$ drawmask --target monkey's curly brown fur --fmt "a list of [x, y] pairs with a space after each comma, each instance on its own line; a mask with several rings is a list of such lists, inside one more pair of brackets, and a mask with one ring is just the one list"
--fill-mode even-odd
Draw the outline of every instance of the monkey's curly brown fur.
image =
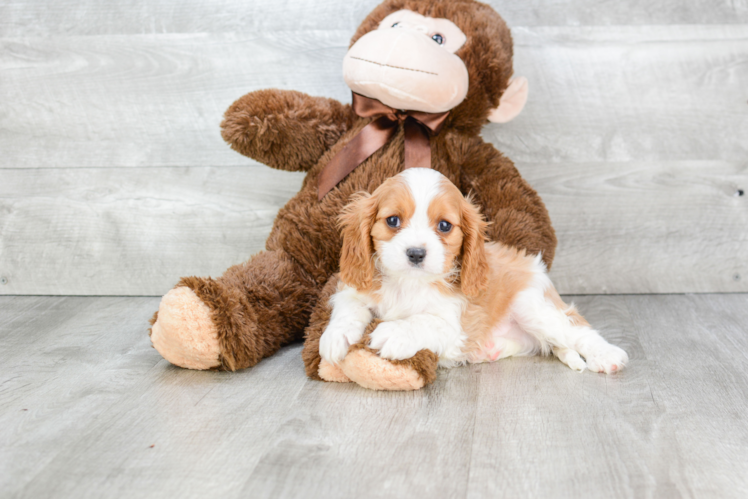
[[[373, 190], [403, 169], [404, 142], [402, 126], [391, 140], [344, 179], [320, 202], [317, 198], [317, 179], [322, 169], [370, 120], [356, 116], [349, 105], [293, 91], [263, 90], [244, 95], [227, 110], [222, 126], [222, 136], [237, 151], [277, 169], [308, 172], [300, 192], [279, 211], [264, 251], [248, 262], [231, 268], [219, 279], [185, 278], [179, 284], [190, 288], [210, 309], [219, 334], [221, 368], [232, 370], [250, 367], [292, 341], [300, 340], [307, 333], [303, 358], [309, 377], [317, 377], [319, 339], [330, 317], [327, 299], [334, 289], [329, 281], [339, 269], [341, 238], [335, 220], [354, 193]], [[512, 39], [506, 24], [490, 7], [472, 0], [388, 0], [373, 10], [357, 30], [351, 43], [375, 28], [386, 15], [404, 8], [424, 15], [450, 19], [467, 35], [467, 41], [457, 53], [468, 69], [470, 83], [467, 98], [451, 112], [441, 132], [432, 139], [432, 167], [446, 176], [464, 193], [471, 192], [489, 223], [488, 238], [539, 253], [550, 268], [557, 242], [547, 211], [537, 193], [522, 179], [512, 162], [478, 136], [491, 109], [496, 108], [512, 73]], [[413, 370], [435, 371], [435, 363], [414, 363]]]

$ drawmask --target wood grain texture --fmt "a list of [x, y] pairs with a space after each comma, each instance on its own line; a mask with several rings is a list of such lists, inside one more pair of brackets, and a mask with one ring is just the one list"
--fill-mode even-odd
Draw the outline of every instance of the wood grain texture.
[[376, 393], [348, 384], [331, 384], [305, 379], [298, 345], [287, 348], [249, 370], [233, 373], [187, 371], [171, 367], [151, 347], [146, 335], [147, 319], [159, 303], [156, 298], [0, 297], [0, 497], [582, 497], [743, 497], [748, 495], [748, 431], [744, 416], [748, 410], [748, 379], [745, 353], [748, 346], [748, 294], [714, 295], [602, 296], [567, 297], [608, 339], [624, 347], [632, 357], [628, 368], [615, 376], [573, 372], [553, 358], [519, 358], [440, 371], [436, 384], [416, 393]]
[[[0, 294], [163, 294], [182, 274], [215, 275], [261, 249], [275, 211], [296, 191], [301, 178], [273, 172], [231, 151], [220, 138], [218, 126], [225, 107], [247, 91], [269, 87], [290, 88], [347, 101], [350, 97], [339, 71], [351, 32], [374, 3], [361, 2], [349, 8], [340, 3], [258, 2], [249, 14], [246, 5], [230, 0], [218, 6], [189, 2], [176, 9], [170, 2], [101, 5], [84, 0], [50, 3], [5, 1], [0, 7], [0, 169], [0, 278]], [[516, 72], [531, 78], [531, 98], [524, 113], [511, 124], [487, 126], [483, 136], [517, 162], [547, 202], [561, 243], [552, 276], [565, 293], [615, 293], [747, 291], [746, 212], [746, 170], [748, 121], [746, 1], [713, 2], [708, 10], [702, 0], [653, 5], [637, 0], [612, 5], [580, 0], [571, 4], [527, 2], [494, 6], [515, 14]], [[657, 26], [638, 25], [644, 19], [673, 21]], [[143, 168], [127, 174], [122, 167]]]
[[[576, 301], [584, 315], [607, 337], [628, 349], [632, 361], [625, 371], [611, 377], [592, 377], [559, 371], [549, 360], [535, 358], [483, 366], [470, 472], [470, 497], [683, 497], [742, 496], [748, 492], [748, 481], [742, 473], [736, 476], [730, 472], [748, 466], [748, 454], [744, 445], [748, 434], [743, 415], [748, 405], [744, 350], [736, 355], [735, 344], [745, 344], [746, 325], [736, 325], [735, 317], [746, 319], [746, 295], [696, 296], [579, 297]], [[526, 361], [534, 361], [533, 370], [528, 370]], [[724, 417], [716, 422], [715, 413]]]
[[271, 432], [285, 417], [297, 394], [307, 381], [300, 358], [300, 345], [288, 349], [250, 371], [235, 374], [184, 370], [168, 365], [151, 346], [146, 334], [147, 320], [158, 306], [158, 298], [63, 298], [27, 297], [2, 299], [0, 307], [0, 448], [0, 495], [6, 497], [81, 496], [223, 496], [239, 490], [261, 454], [268, 446]]
[[[172, 0], [113, 2], [102, 3], [95, 0], [61, 0], [51, 3], [40, 0], [6, 0], [0, 6], [0, 36], [21, 36], [191, 33], [234, 31], [248, 33], [260, 31], [287, 30], [291, 28], [324, 30], [344, 29], [352, 32], [364, 18], [381, 0], [318, 0], [312, 3], [304, 0], [257, 1], [250, 4], [239, 0], [216, 0], [209, 3], [198, 0], [187, 0], [177, 3]], [[602, 2], [598, 0], [551, 1], [543, 0], [527, 0], [522, 2], [489, 0], [483, 3], [489, 3], [513, 26], [665, 25], [684, 24], [735, 24], [748, 23], [748, 2], [744, 0], [666, 0], [655, 2], [644, 0], [624, 0], [617, 2]]]
[[[666, 417], [660, 421], [665, 425], [653, 426], [649, 434], [669, 443], [670, 453], [653, 463], [669, 471], [673, 487], [681, 497], [746, 496], [748, 492], [748, 481], [745, 474], [731, 474], [732, 467], [737, 466], [748, 471], [748, 429], [745, 416], [748, 411], [748, 359], [745, 354], [748, 347], [748, 295], [688, 296], [660, 296], [655, 300], [645, 296], [625, 297], [636, 330], [655, 372], [649, 383], [652, 397]], [[734, 492], [729, 495], [724, 494], [724, 487]]]
[[[299, 189], [303, 174], [280, 172], [261, 166], [194, 168], [7, 169], [1, 172], [4, 182], [0, 184], [0, 276], [1, 294], [162, 295], [185, 275], [221, 275], [225, 269], [262, 250], [277, 210]], [[748, 291], [748, 195], [738, 196], [739, 190], [748, 191], [748, 165], [716, 162], [661, 163], [519, 164], [520, 172], [536, 187], [547, 205], [560, 241], [551, 276], [561, 293], [651, 293]]]
[[468, 486], [465, 469], [469, 461], [478, 384], [475, 370], [466, 369], [443, 373], [437, 382], [425, 390], [409, 393], [376, 393], [351, 384], [331, 384], [309, 381], [297, 398], [294, 407], [273, 435], [274, 444], [265, 451], [238, 496], [261, 498], [346, 497], [350, 498], [373, 497], [396, 498], [400, 497], [449, 498], [464, 496]]
[[60, 297], [3, 297], [0, 308], [0, 494], [4, 497], [16, 495], [19, 487], [29, 482], [60, 453], [73, 443], [115, 402], [157, 364], [144, 340], [144, 322], [159, 301], [152, 298], [105, 298], [91, 299]]
[[484, 137], [515, 161], [641, 161], [710, 160], [743, 161], [748, 157], [748, 130], [748, 89], [742, 82], [748, 81], [748, 25], [733, 26], [645, 26], [558, 28], [519, 28], [513, 30], [515, 42], [515, 74], [528, 76], [530, 83], [530, 99], [521, 115], [505, 127], [493, 126], [484, 129]]
[[4, 170], [0, 189], [0, 277], [0, 294], [139, 295], [161, 295], [170, 289], [182, 275], [220, 275], [227, 267], [244, 261], [263, 248], [277, 211], [300, 187], [302, 174], [275, 171], [263, 166], [229, 168], [93, 169]]
[[602, 293], [660, 293], [748, 291], [748, 198], [745, 194], [748, 183], [748, 163], [696, 162], [569, 164], [522, 164], [519, 169], [540, 193], [549, 210], [559, 241], [551, 276], [558, 289], [565, 293], [597, 294]]
[[[350, 94], [342, 79], [341, 65], [352, 29], [305, 30], [267, 32], [73, 36], [0, 38], [0, 151], [0, 168], [235, 165], [252, 163], [229, 149], [220, 138], [218, 125], [225, 110], [236, 98], [252, 90], [277, 87], [350, 101]], [[528, 106], [520, 117], [508, 124], [487, 126], [483, 135], [515, 161], [547, 162], [716, 160], [744, 161], [748, 153], [748, 93], [742, 82], [748, 80], [746, 25], [674, 26], [555, 27], [515, 28], [516, 72], [529, 78], [532, 91]]]
[[190, 34], [0, 39], [0, 74], [11, 75], [0, 82], [0, 100], [3, 112], [0, 116], [0, 148], [5, 153], [0, 160], [0, 168], [155, 166], [217, 166], [254, 164], [250, 160], [230, 150], [221, 138], [219, 126], [224, 112], [232, 102], [251, 90], [271, 87], [295, 89], [315, 95], [331, 94], [339, 98], [348, 98], [340, 68], [350, 34], [333, 31], [308, 32], [299, 31], [292, 34]]

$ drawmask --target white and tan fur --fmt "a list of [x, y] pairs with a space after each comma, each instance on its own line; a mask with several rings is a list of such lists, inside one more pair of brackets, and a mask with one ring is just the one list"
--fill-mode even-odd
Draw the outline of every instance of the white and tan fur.
[[385, 182], [371, 195], [362, 195], [349, 204], [341, 218], [343, 245], [341, 260], [341, 285], [331, 299], [333, 310], [330, 322], [320, 341], [320, 356], [329, 363], [337, 363], [345, 357], [349, 346], [360, 341], [366, 327], [374, 317], [384, 320], [372, 333], [370, 344], [384, 359], [408, 359], [422, 349], [428, 349], [439, 355], [439, 365], [447, 367], [462, 363], [494, 361], [505, 357], [552, 353], [572, 369], [611, 373], [622, 369], [628, 361], [627, 353], [603, 339], [575, 309], [563, 302], [551, 282], [540, 257], [497, 243], [485, 243], [485, 223], [476, 207], [444, 176], [431, 169], [409, 169]]

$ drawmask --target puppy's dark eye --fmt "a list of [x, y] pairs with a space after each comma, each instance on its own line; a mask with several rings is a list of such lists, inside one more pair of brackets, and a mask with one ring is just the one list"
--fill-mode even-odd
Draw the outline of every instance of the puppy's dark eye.
[[392, 228], [396, 228], [400, 227], [400, 221], [399, 217], [395, 216], [391, 216], [386, 218], [386, 222], [388, 226]]
[[444, 41], [444, 37], [440, 34], [437, 33], [431, 36], [432, 40], [433, 40], [440, 45], [443, 45]]
[[439, 222], [438, 228], [440, 232], [446, 233], [450, 231], [452, 229], [453, 225], [450, 223], [444, 220], [443, 220]]
[[396, 22], [390, 27], [394, 28], [399, 26], [400, 22]]

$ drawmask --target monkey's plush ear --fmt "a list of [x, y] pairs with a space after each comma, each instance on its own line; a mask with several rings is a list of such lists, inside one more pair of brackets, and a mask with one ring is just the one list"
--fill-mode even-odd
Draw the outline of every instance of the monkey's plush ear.
[[529, 90], [528, 80], [524, 77], [511, 78], [509, 85], [500, 99], [499, 106], [491, 111], [488, 118], [492, 123], [505, 123], [510, 121], [520, 114], [526, 103], [528, 98]]

